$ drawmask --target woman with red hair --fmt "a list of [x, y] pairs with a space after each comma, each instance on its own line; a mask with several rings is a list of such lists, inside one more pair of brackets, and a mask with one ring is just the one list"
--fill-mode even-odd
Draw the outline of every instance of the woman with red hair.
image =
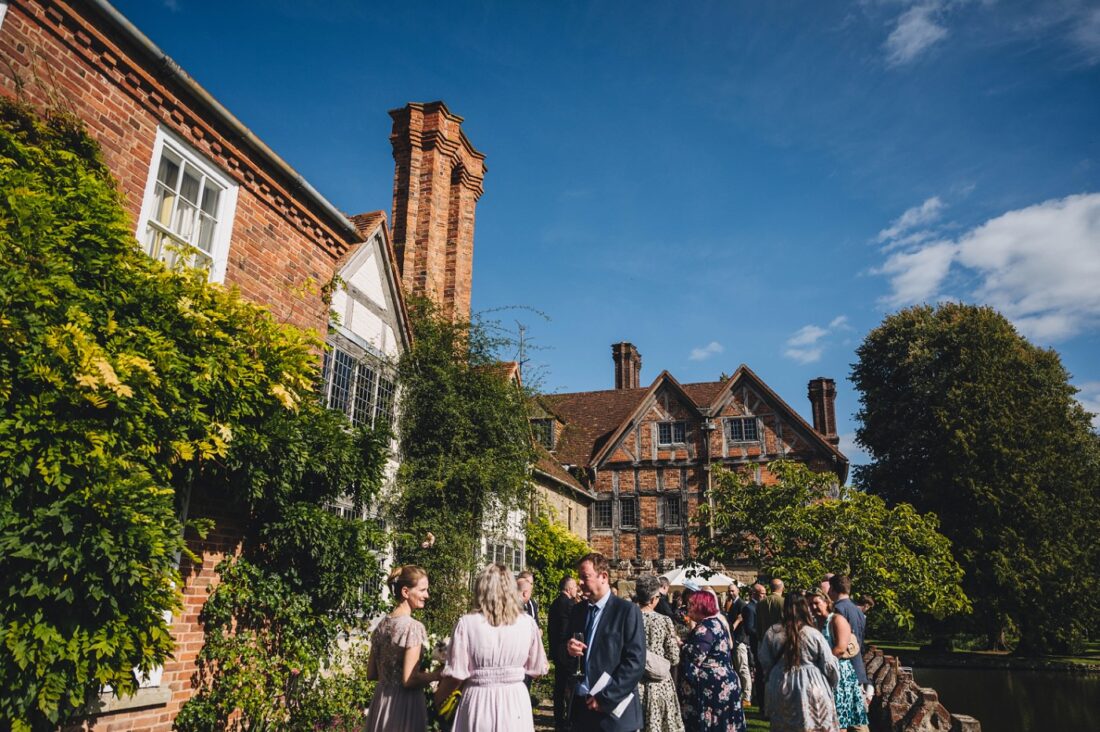
[[687, 732], [744, 732], [746, 725], [742, 707], [740, 682], [731, 662], [732, 641], [718, 617], [719, 610], [716, 596], [712, 592], [703, 591], [692, 594], [688, 604], [688, 615], [695, 623], [681, 650], [680, 676], [681, 709]]

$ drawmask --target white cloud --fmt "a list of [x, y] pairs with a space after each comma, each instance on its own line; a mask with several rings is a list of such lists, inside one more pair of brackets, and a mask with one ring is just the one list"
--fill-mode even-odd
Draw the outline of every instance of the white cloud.
[[1094, 429], [1100, 431], [1100, 381], [1094, 381], [1078, 385], [1079, 391], [1077, 398], [1086, 411], [1092, 413], [1092, 424]]
[[[907, 210], [888, 227], [880, 231], [877, 237], [878, 243], [883, 243], [898, 240], [899, 237], [917, 227], [921, 227], [931, 223], [938, 219], [944, 207], [942, 200], [936, 195], [927, 199], [921, 204]], [[911, 234], [901, 241], [902, 244], [911, 242], [916, 238], [926, 236], [926, 232], [920, 231]]]
[[899, 16], [897, 25], [884, 44], [887, 54], [888, 65], [897, 66], [907, 64], [913, 61], [933, 45], [949, 35], [947, 28], [937, 23], [936, 17], [942, 10], [944, 3], [934, 0], [913, 6]]
[[964, 299], [990, 305], [1009, 317], [1024, 334], [1046, 343], [1068, 338], [1100, 322], [1100, 193], [1088, 193], [1049, 201], [999, 215], [952, 241], [937, 237], [890, 254], [883, 265], [872, 272], [890, 277], [891, 294], [882, 300], [895, 307], [938, 299], [943, 295], [942, 286], [952, 271], [968, 274], [975, 284], [969, 293], [959, 293]]
[[939, 241], [916, 250], [892, 254], [880, 268], [872, 271], [876, 274], [884, 274], [889, 276], [892, 289], [892, 294], [882, 300], [889, 306], [898, 307], [926, 301], [934, 298], [949, 271], [956, 252], [956, 246], [949, 242]]
[[825, 328], [812, 324], [805, 325], [789, 337], [785, 343], [786, 347], [784, 351], [785, 356], [803, 365], [814, 363], [820, 360], [825, 349], [825, 344], [821, 342], [832, 333], [838, 330], [850, 330], [847, 316], [842, 315], [834, 318]]
[[724, 351], [724, 347], [718, 341], [712, 341], [704, 347], [698, 348], [693, 348], [688, 358], [693, 361], [699, 361], [704, 360], [714, 355], [720, 354]]

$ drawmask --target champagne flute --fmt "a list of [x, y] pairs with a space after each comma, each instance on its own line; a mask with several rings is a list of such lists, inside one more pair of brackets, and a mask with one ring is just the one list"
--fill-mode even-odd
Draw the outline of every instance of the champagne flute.
[[[573, 677], [576, 679], [583, 679], [585, 675], [584, 668], [584, 656], [583, 654], [577, 658], [577, 667], [573, 673]], [[583, 644], [585, 640], [584, 633], [579, 632], [572, 634], [572, 639]]]

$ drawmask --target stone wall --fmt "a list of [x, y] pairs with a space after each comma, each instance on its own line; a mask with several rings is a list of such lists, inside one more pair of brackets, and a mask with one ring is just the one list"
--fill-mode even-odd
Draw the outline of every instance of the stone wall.
[[934, 689], [919, 687], [909, 671], [904, 670], [896, 657], [885, 655], [880, 649], [870, 646], [864, 654], [868, 677], [875, 686], [875, 695], [870, 708], [870, 728], [872, 732], [932, 732], [936, 731], [965, 732], [981, 732], [981, 726], [977, 719], [964, 715], [953, 715], [939, 702], [938, 695]]

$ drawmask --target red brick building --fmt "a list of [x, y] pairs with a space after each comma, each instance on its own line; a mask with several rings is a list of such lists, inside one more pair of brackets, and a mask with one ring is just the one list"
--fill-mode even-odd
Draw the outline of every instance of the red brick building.
[[767, 463], [780, 458], [802, 461], [818, 471], [833, 471], [841, 483], [847, 479], [848, 460], [837, 448], [834, 381], [822, 377], [808, 383], [814, 425], [810, 425], [754, 372], [743, 364], [725, 381], [681, 384], [665, 370], [648, 386], [640, 386], [641, 356], [631, 343], [612, 345], [616, 389], [545, 396], [549, 425], [541, 430], [557, 461], [597, 495], [589, 517], [589, 541], [595, 549], [633, 569], [664, 567], [695, 556], [690, 524], [700, 502], [706, 500], [713, 466], [753, 466], [760, 482], [772, 480]]
[[[78, 115], [101, 146], [106, 163], [117, 179], [139, 244], [152, 256], [168, 259], [180, 251], [210, 272], [211, 280], [239, 288], [245, 296], [270, 308], [275, 318], [325, 334], [331, 347], [326, 358], [324, 400], [358, 422], [392, 417], [397, 396], [390, 368], [410, 340], [402, 286], [435, 299], [447, 312], [469, 315], [475, 204], [482, 191], [485, 157], [474, 149], [461, 130], [461, 120], [442, 103], [412, 104], [392, 112], [395, 167], [392, 236], [381, 211], [349, 218], [326, 199], [105, 0], [0, 0], [0, 93], [23, 100], [43, 110], [63, 110]], [[87, 724], [97, 730], [166, 730], [192, 692], [191, 679], [204, 638], [197, 616], [216, 577], [213, 569], [224, 556], [237, 552], [241, 535], [238, 518], [214, 496], [191, 495], [187, 515], [212, 517], [217, 524], [206, 540], [190, 542], [201, 563], [184, 565], [184, 611], [170, 623], [176, 643], [175, 657], [145, 680], [139, 694], [127, 700], [101, 694], [99, 715]], [[330, 304], [341, 316], [330, 324], [330, 307], [320, 292], [336, 275], [343, 280]]]

